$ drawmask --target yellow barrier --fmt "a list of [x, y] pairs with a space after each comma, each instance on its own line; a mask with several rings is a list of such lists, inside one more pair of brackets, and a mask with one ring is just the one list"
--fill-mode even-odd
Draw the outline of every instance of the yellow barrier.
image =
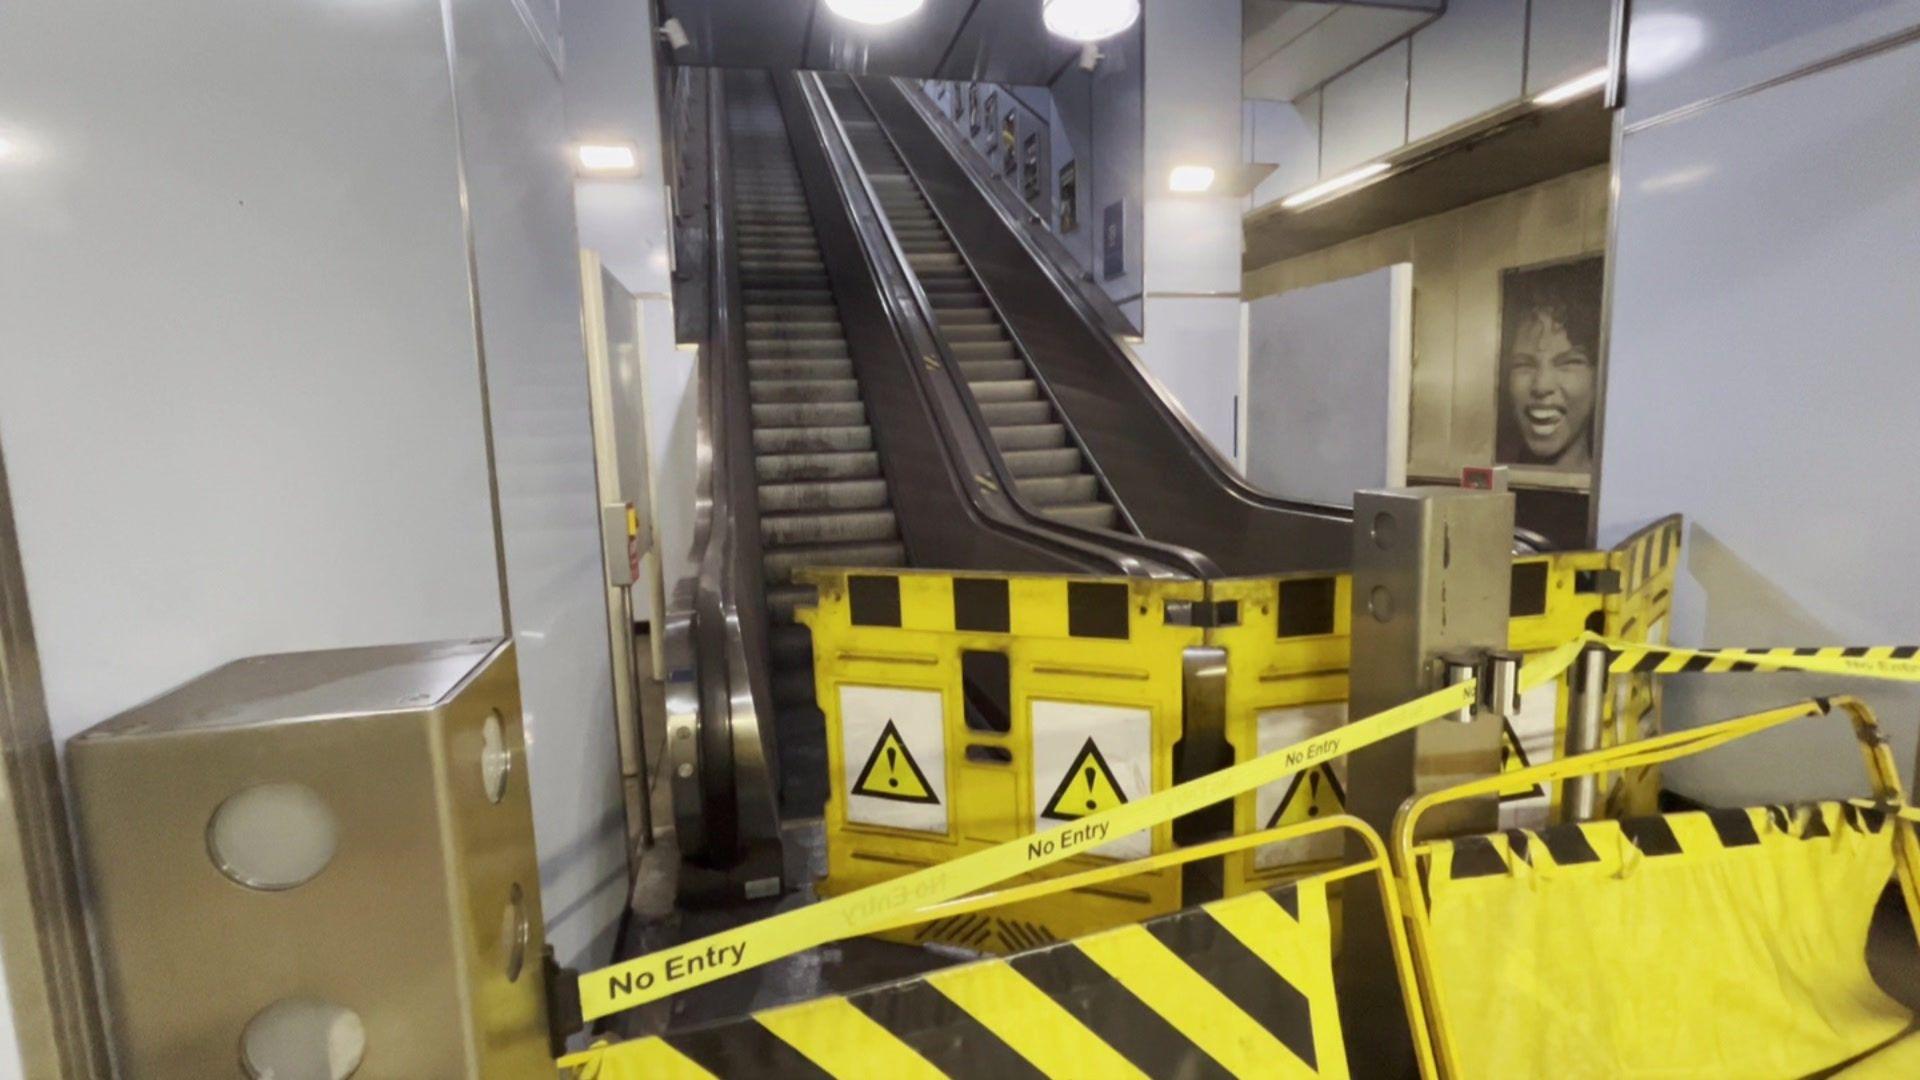
[[1341, 883], [1369, 879], [1383, 898], [1384, 927], [1399, 974], [1408, 1026], [1421, 1076], [1434, 1076], [1434, 1063], [1385, 844], [1361, 820], [1340, 814], [1297, 826], [1206, 844], [935, 906], [901, 922], [964, 916], [993, 907], [1105, 884], [1131, 874], [1240, 853], [1254, 845], [1351, 832], [1367, 855], [1354, 863], [1260, 893], [1252, 893], [1025, 952], [1011, 961], [982, 961], [844, 995], [832, 995], [660, 1036], [597, 1046], [558, 1062], [580, 1080], [815, 1074], [848, 1079], [875, 1075], [980, 1078], [1038, 1074], [1050, 1077], [1220, 1075], [1344, 1078], [1352, 1075], [1334, 978], [1335, 927], [1329, 893]]
[[[1854, 698], [1818, 700], [1528, 769], [1525, 778], [1542, 782], [1610, 770], [1634, 770], [1710, 750], [1761, 731], [1838, 709], [1851, 717], [1874, 789], [1876, 801], [1675, 814], [1415, 844], [1419, 819], [1434, 806], [1495, 791], [1497, 780], [1462, 785], [1410, 801], [1394, 825], [1394, 859], [1410, 918], [1422, 993], [1443, 1076], [1536, 1075], [1799, 1076], [1852, 1062], [1874, 1076], [1920, 1050], [1910, 1042], [1894, 1044], [1915, 1018], [1880, 991], [1863, 965], [1868, 922], [1890, 875], [1899, 881], [1911, 924], [1920, 936], [1920, 854], [1896, 765], [1870, 711]], [[1740, 663], [1736, 656], [1659, 649], [1680, 664]], [[1833, 657], [1792, 657], [1803, 670], [1831, 665]], [[1913, 679], [1917, 670], [1884, 664], [1898, 678]], [[1615, 666], [1630, 667], [1642, 659], [1623, 652]]]
[[[1298, 574], [1271, 578], [1214, 582], [1211, 590], [1216, 608], [1231, 604], [1232, 624], [1208, 629], [1206, 643], [1224, 648], [1228, 657], [1224, 733], [1237, 761], [1246, 761], [1294, 741], [1338, 727], [1347, 720], [1351, 576]], [[1515, 560], [1508, 647], [1534, 658], [1581, 634], [1602, 627], [1604, 571], [1623, 557], [1594, 551]], [[1344, 810], [1345, 762], [1331, 762], [1299, 777], [1241, 796], [1234, 804], [1234, 832], [1240, 833], [1305, 821]], [[1526, 699], [1522, 716], [1509, 725], [1502, 762], [1509, 771], [1558, 756], [1565, 743], [1567, 699], [1555, 682], [1538, 686]], [[1339, 838], [1325, 837], [1316, 841], [1267, 846], [1228, 861], [1224, 871], [1227, 895], [1259, 889], [1300, 872], [1302, 866], [1340, 858]], [[1521, 785], [1502, 794], [1502, 824], [1541, 824], [1558, 814], [1558, 786]]]
[[[830, 782], [826, 816], [828, 873], [818, 886], [823, 895], [845, 894], [1133, 801], [1172, 785], [1173, 748], [1182, 735], [1182, 651], [1201, 640], [1201, 630], [1169, 622], [1167, 614], [1204, 596], [1201, 582], [910, 572], [813, 570], [801, 575], [818, 589], [817, 604], [798, 613], [813, 634], [817, 700], [827, 719]], [[943, 941], [992, 952], [1009, 952], [1174, 910], [1182, 905], [1176, 873], [1144, 873], [1102, 890], [1008, 905], [986, 920], [934, 920], [890, 937], [917, 942]], [[1170, 821], [1132, 836], [1094, 844], [1069, 829], [1078, 852], [1061, 870], [1171, 849]]]

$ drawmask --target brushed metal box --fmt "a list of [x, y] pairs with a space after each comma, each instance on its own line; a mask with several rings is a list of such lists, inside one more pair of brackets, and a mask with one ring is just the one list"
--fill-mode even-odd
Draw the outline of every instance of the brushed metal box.
[[[129, 1076], [190, 1080], [257, 1075], [241, 1062], [243, 1038], [258, 1058], [270, 1034], [322, 1041], [314, 1061], [279, 1068], [278, 1075], [336, 1075], [347, 1065], [353, 1025], [334, 1010], [350, 1010], [364, 1036], [364, 1051], [351, 1075], [358, 1078], [551, 1077], [542, 970], [543, 925], [514, 653], [510, 642], [477, 640], [262, 656], [233, 662], [89, 730], [69, 742], [68, 758], [113, 1040], [121, 1070]], [[317, 1013], [336, 1018], [316, 1033], [298, 1028]], [[329, 817], [334, 827], [330, 858], [323, 842]], [[285, 883], [319, 865], [302, 884]]]

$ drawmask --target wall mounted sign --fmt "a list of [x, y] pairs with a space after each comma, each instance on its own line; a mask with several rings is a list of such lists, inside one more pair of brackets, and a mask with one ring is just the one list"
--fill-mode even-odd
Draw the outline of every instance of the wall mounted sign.
[[1103, 212], [1102, 257], [1103, 279], [1109, 281], [1123, 277], [1126, 273], [1125, 260], [1124, 225], [1125, 221], [1124, 199], [1107, 205]]
[[1078, 227], [1077, 172], [1076, 161], [1070, 160], [1060, 166], [1058, 176], [1059, 231], [1062, 235], [1076, 232]]
[[1022, 168], [1022, 192], [1025, 199], [1031, 204], [1038, 204], [1041, 194], [1040, 157], [1038, 133], [1031, 133], [1025, 138]]

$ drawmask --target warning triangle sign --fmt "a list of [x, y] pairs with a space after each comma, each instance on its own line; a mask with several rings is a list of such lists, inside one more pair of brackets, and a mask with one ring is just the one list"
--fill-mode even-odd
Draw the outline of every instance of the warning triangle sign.
[[[1501, 773], [1506, 774], [1529, 768], [1531, 763], [1514, 730], [1510, 720], [1503, 722], [1501, 753]], [[1536, 784], [1529, 786], [1521, 786], [1502, 791], [1500, 797], [1502, 801], [1511, 801], [1545, 796], [1546, 792], [1543, 786]]]
[[889, 719], [865, 764], [851, 788], [852, 794], [919, 804], [937, 804], [939, 800], [923, 772], [913, 758], [893, 721]]
[[1305, 823], [1323, 816], [1345, 813], [1344, 792], [1330, 765], [1324, 763], [1305, 772], [1295, 774], [1287, 791], [1263, 828], [1268, 829]]
[[1075, 757], [1071, 766], [1042, 811], [1044, 817], [1069, 821], [1117, 807], [1127, 802], [1128, 798], [1095, 741], [1090, 737]]

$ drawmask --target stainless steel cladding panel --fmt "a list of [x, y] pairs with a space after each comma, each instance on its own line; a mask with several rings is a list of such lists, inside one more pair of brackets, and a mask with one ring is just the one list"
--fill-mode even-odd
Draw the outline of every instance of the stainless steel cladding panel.
[[188, 1080], [236, 1076], [396, 1078], [550, 1076], [541, 970], [542, 918], [514, 652], [506, 642], [479, 640], [263, 656], [232, 663], [75, 737], [69, 759], [115, 1048], [127, 1075]]

